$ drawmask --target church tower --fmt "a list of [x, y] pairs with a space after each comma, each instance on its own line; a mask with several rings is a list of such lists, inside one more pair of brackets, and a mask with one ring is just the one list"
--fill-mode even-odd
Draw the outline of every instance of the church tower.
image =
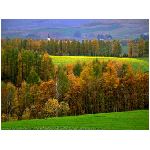
[[48, 33], [48, 37], [47, 40], [50, 41], [50, 35]]

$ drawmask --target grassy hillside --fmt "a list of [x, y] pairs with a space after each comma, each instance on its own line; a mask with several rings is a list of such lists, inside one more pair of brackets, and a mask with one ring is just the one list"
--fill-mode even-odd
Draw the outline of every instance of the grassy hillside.
[[115, 61], [119, 61], [127, 63], [130, 63], [133, 67], [136, 70], [140, 69], [144, 72], [150, 71], [149, 70], [149, 59], [147, 58], [125, 58], [109, 57], [99, 57], [83, 56], [50, 56], [53, 60], [54, 64], [61, 65], [66, 64], [70, 64], [78, 62], [78, 61], [83, 62], [88, 62], [93, 60], [96, 59], [103, 61], [113, 60]]
[[92, 114], [76, 116], [58, 117], [43, 119], [25, 120], [19, 121], [3, 122], [1, 126], [2, 129], [19, 129], [24, 130], [24, 129], [28, 130], [35, 129], [33, 130], [40, 129], [44, 130], [47, 129], [63, 129], [61, 130], [70, 129], [85, 129], [89, 130], [90, 129], [109, 130], [148, 130], [149, 128], [149, 111], [147, 110], [136, 110], [138, 111], [118, 112], [108, 113]]

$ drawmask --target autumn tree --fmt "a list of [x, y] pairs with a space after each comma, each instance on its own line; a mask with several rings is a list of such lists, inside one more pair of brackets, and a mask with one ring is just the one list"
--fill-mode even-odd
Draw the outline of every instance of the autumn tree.
[[20, 86], [22, 82], [23, 78], [22, 73], [23, 72], [22, 67], [23, 67], [22, 60], [22, 55], [20, 51], [18, 54], [18, 69], [17, 80], [17, 84]]
[[52, 78], [53, 78], [54, 74], [54, 67], [52, 61], [53, 60], [49, 57], [48, 53], [44, 53], [41, 63], [41, 73], [40, 77], [42, 80], [47, 81]]
[[144, 56], [148, 56], [149, 54], [149, 40], [147, 40], [145, 41], [144, 52]]
[[24, 111], [22, 117], [23, 120], [27, 120], [30, 119], [30, 114], [31, 112], [29, 108], [27, 107]]
[[51, 117], [58, 116], [59, 108], [60, 107], [59, 103], [57, 99], [49, 99], [45, 104], [44, 109], [45, 117]]
[[121, 53], [121, 46], [119, 40], [114, 40], [112, 43], [112, 54], [113, 56], [117, 56], [118, 57]]
[[39, 99], [38, 103], [42, 105], [43, 106], [48, 99], [51, 99], [56, 97], [56, 83], [52, 80], [48, 80], [50, 81], [41, 82], [41, 84], [39, 86]]
[[133, 57], [138, 57], [138, 46], [137, 42], [133, 42], [133, 52], [132, 53]]
[[105, 101], [106, 107], [105, 109], [109, 112], [114, 110], [118, 110], [117, 109], [116, 97], [115, 99], [117, 92], [116, 94], [115, 90], [119, 85], [119, 79], [117, 73], [117, 71], [115, 67], [115, 63], [114, 63], [111, 61], [109, 61], [107, 65], [107, 73], [106, 71], [103, 75], [103, 83], [104, 81], [103, 85], [106, 92], [105, 93], [105, 97], [106, 97]]
[[128, 57], [132, 57], [133, 55], [133, 41], [129, 41], [128, 44]]
[[93, 56], [95, 56], [99, 55], [99, 44], [97, 40], [95, 38], [92, 42], [92, 48]]
[[68, 102], [70, 110], [70, 114], [75, 115], [83, 114], [84, 112], [82, 105], [83, 105], [82, 96], [82, 90], [83, 92], [81, 80], [79, 77], [75, 77], [75, 76], [71, 74], [68, 78], [69, 78], [69, 81], [70, 85], [68, 90], [65, 96], [64, 100], [67, 102]]
[[145, 43], [143, 39], [140, 39], [138, 42], [138, 56], [141, 57], [143, 56], [145, 47]]
[[3, 82], [2, 83], [1, 91], [2, 97], [1, 96], [2, 100], [1, 98], [2, 109], [2, 113], [7, 114], [8, 120], [11, 115], [12, 117], [13, 112], [13, 100], [15, 96], [16, 88], [12, 83], [8, 82], [7, 84]]
[[81, 55], [81, 45], [79, 41], [78, 40], [76, 47], [78, 57], [79, 56]]
[[[104, 54], [104, 56], [111, 56], [112, 50], [112, 45], [111, 41], [106, 41], [105, 43], [104, 50], [101, 50], [105, 52], [103, 52]], [[101, 46], [100, 45], [100, 47], [101, 47]]]
[[63, 101], [61, 102], [60, 103], [59, 112], [59, 116], [66, 116], [69, 112], [70, 109], [68, 103]]
[[21, 84], [21, 87], [18, 87], [16, 91], [16, 95], [15, 96], [13, 104], [14, 102], [14, 108], [16, 113], [20, 120], [22, 117], [22, 115], [25, 109], [25, 108], [30, 106], [30, 98], [29, 87], [25, 81], [24, 80]]
[[40, 96], [40, 85], [36, 84], [32, 84], [29, 86], [29, 90], [30, 98], [29, 99], [30, 105], [33, 105], [39, 102], [41, 97]]
[[66, 92], [68, 91], [69, 85], [68, 77], [67, 76], [65, 68], [66, 69], [65, 67], [60, 67], [59, 65], [58, 70], [56, 77], [57, 75], [56, 84], [56, 89], [58, 94], [57, 97], [59, 100], [62, 100]]

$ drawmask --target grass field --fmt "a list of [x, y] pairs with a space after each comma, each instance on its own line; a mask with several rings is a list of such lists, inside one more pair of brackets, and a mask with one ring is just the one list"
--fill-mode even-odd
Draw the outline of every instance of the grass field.
[[56, 129], [64, 130], [71, 129], [78, 130], [82, 129], [89, 130], [97, 130], [95, 129], [102, 130], [148, 130], [149, 128], [149, 111], [147, 110], [135, 110], [137, 111], [117, 112], [107, 113], [91, 114], [76, 116], [57, 117], [45, 119], [24, 120], [20, 121], [3, 122], [0, 127], [5, 130], [5, 129], [12, 130], [16, 129], [19, 130], [37, 130], [42, 129], [40, 130], [52, 129]]
[[99, 57], [83, 56], [50, 56], [52, 59], [54, 63], [54, 64], [61, 65], [70, 64], [78, 62], [89, 62], [95, 59], [101, 60], [102, 61], [106, 61], [110, 60], [119, 61], [126, 63], [128, 63], [132, 65], [135, 71], [139, 69], [140, 69], [144, 72], [148, 72], [149, 70], [149, 60], [148, 56], [147, 58], [126, 58], [110, 57]]

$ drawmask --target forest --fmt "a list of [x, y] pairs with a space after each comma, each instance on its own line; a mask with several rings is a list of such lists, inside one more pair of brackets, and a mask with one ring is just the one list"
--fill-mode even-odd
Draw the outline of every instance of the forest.
[[[134, 40], [96, 40], [98, 39], [88, 40], [86, 39], [81, 41], [73, 40], [66, 39], [66, 40], [51, 39], [45, 40], [22, 39], [16, 38], [18, 39], [9, 39], [9, 38], [1, 40], [2, 45], [2, 49], [9, 49], [9, 47], [12, 49], [17, 49], [21, 50], [22, 49], [27, 50], [31, 50], [40, 52], [44, 52], [45, 51], [50, 55], [63, 56], [61, 55], [68, 56], [99, 56], [126, 57], [147, 57], [149, 53], [149, 40], [145, 39], [142, 37], [139, 38]], [[127, 46], [127, 51], [123, 53], [123, 46]]]
[[50, 41], [44, 40], [20, 39], [1, 39], [2, 46], [1, 57], [2, 57], [1, 68], [1, 105], [2, 111], [1, 115], [2, 121], [30, 119], [63, 116], [74, 116], [84, 114], [92, 114], [104, 112], [116, 112], [143, 109], [149, 109], [149, 72], [142, 72], [140, 68], [136, 71], [134, 71], [132, 65], [127, 63], [109, 60], [109, 61], [94, 60], [90, 62], [76, 62], [75, 64], [59, 65], [55, 65], [50, 55], [57, 55], [61, 57], [62, 55], [73, 56], [100, 56], [123, 57], [144, 57], [149, 55], [149, 41], [140, 38], [138, 41], [133, 40], [129, 40], [128, 45], [128, 54], [122, 54], [122, 46], [119, 40], [104, 41], [98, 40], [84, 40], [80, 41], [70, 40], [57, 40], [51, 39]]

